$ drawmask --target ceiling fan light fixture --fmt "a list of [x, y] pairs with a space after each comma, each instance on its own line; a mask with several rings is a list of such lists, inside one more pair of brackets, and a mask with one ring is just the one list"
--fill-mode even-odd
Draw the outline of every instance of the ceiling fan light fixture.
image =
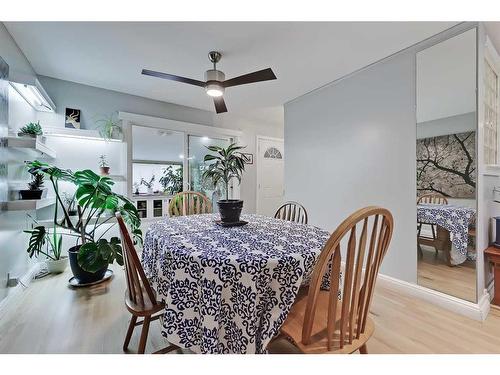
[[206, 88], [206, 94], [212, 97], [219, 97], [223, 95], [224, 93], [224, 87], [218, 83], [216, 82], [212, 83], [207, 83]]
[[205, 71], [205, 81], [198, 80], [161, 72], [145, 69], [142, 70], [142, 74], [145, 75], [169, 80], [188, 84], [204, 88], [208, 96], [212, 97], [215, 108], [217, 114], [227, 112], [225, 101], [223, 96], [226, 88], [250, 84], [265, 81], [274, 80], [277, 78], [271, 68], [267, 68], [242, 75], [226, 80], [223, 72], [217, 69], [217, 64], [223, 55], [217, 51], [211, 51], [208, 55], [210, 61], [213, 65], [213, 69]]

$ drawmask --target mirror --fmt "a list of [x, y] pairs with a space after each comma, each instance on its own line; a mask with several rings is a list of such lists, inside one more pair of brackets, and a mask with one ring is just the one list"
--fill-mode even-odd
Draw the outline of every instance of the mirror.
[[417, 210], [417, 274], [418, 284], [468, 301], [476, 302], [476, 259], [475, 220], [477, 209], [476, 189], [477, 173], [476, 130], [476, 30], [472, 29], [417, 53], [416, 60], [416, 113], [417, 125], [416, 166], [417, 188], [416, 196]]

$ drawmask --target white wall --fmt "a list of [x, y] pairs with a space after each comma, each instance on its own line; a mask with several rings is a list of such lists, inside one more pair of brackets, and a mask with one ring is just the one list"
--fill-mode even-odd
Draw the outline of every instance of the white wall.
[[[0, 211], [0, 301], [7, 293], [6, 283], [7, 279], [7, 272], [11, 272], [15, 275], [22, 275], [28, 268], [29, 264], [28, 257], [25, 251], [25, 236], [22, 232], [26, 224], [26, 213], [12, 212], [4, 212]], [[9, 78], [14, 79], [22, 77], [33, 77], [34, 73], [29, 63], [10, 35], [7, 31], [2, 23], [0, 23], [0, 56], [6, 61], [9, 66]], [[16, 91], [9, 87], [9, 117], [8, 122], [9, 128], [16, 128], [18, 124], [35, 120], [36, 116], [35, 111], [18, 95]], [[9, 161], [8, 172], [9, 177], [19, 172], [22, 168], [22, 161], [16, 153], [10, 150], [5, 154]]]
[[218, 126], [242, 131], [243, 135], [239, 140], [242, 145], [247, 146], [243, 152], [254, 154], [254, 164], [250, 165], [246, 165], [242, 180], [240, 191], [240, 198], [244, 200], [244, 205], [243, 212], [248, 213], [256, 213], [257, 174], [255, 161], [257, 157], [256, 152], [257, 147], [256, 140], [256, 135], [261, 135], [278, 138], [283, 138], [284, 134], [284, 129], [283, 124], [284, 120], [283, 110], [280, 108], [274, 111], [273, 121], [271, 122], [260, 119], [245, 117], [245, 114], [236, 115], [229, 113], [219, 117], [216, 122]]
[[[15, 276], [23, 275], [27, 270], [30, 263], [26, 251], [26, 235], [21, 231], [27, 228], [28, 219], [25, 212], [6, 212], [4, 211], [0, 213], [0, 300], [6, 295], [6, 291], [7, 272], [11, 272]], [[11, 88], [9, 90], [9, 127], [17, 121], [33, 121], [36, 116], [35, 111], [19, 95], [16, 91]], [[24, 155], [12, 150], [7, 149], [8, 165], [8, 178], [10, 182], [13, 179], [24, 178], [29, 182], [29, 178], [24, 169], [23, 159]], [[36, 216], [35, 212], [30, 213]]]
[[416, 166], [414, 54], [409, 53], [398, 55], [295, 100], [285, 105], [285, 198], [302, 202], [308, 211], [311, 224], [333, 231], [350, 213], [364, 206], [375, 205], [386, 207], [393, 213], [395, 221], [394, 236], [381, 270], [384, 274], [410, 282], [416, 283], [415, 198], [416, 184], [415, 170]]

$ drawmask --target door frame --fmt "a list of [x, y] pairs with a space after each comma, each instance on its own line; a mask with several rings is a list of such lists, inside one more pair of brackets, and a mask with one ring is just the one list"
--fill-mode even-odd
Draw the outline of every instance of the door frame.
[[[261, 135], [256, 135], [256, 139], [255, 150], [256, 150], [255, 155], [256, 175], [256, 213], [260, 212], [259, 211], [260, 185], [260, 172], [259, 174], [260, 168], [259, 162], [260, 142], [262, 140], [266, 140], [283, 142], [283, 148], [284, 146], [284, 138], [273, 137]], [[283, 187], [283, 196], [284, 194], [284, 185]]]

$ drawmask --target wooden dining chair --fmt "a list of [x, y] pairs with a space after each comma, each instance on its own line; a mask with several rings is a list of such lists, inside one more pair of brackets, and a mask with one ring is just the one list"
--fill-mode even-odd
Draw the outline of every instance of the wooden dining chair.
[[[447, 260], [449, 257], [447, 250], [446, 233], [442, 232], [445, 231], [443, 228], [439, 228], [434, 224], [427, 223], [418, 221], [417, 226], [417, 242], [418, 254], [420, 258], [423, 258], [423, 253], [421, 245], [425, 245], [434, 247], [437, 256], [439, 249], [443, 250], [447, 255]], [[440, 194], [434, 193], [429, 193], [421, 196], [417, 199], [417, 204], [428, 204], [447, 205], [448, 201], [446, 197]], [[422, 235], [422, 229], [423, 225], [429, 225], [431, 229], [431, 236]]]
[[[138, 354], [144, 354], [151, 321], [158, 320], [162, 314], [165, 306], [163, 302], [157, 301], [156, 296], [145, 274], [134, 246], [126, 226], [120, 214], [116, 212], [116, 215], [122, 240], [122, 251], [125, 268], [125, 272], [127, 287], [125, 298], [125, 306], [132, 315], [123, 346], [123, 351], [127, 351], [130, 340], [135, 327], [142, 324], [142, 328], [138, 350]], [[176, 345], [171, 345], [163, 349], [157, 350], [154, 354], [166, 353], [178, 349]], [[139, 317], [143, 319], [138, 322]]]
[[306, 209], [300, 203], [292, 201], [288, 201], [279, 207], [274, 216], [274, 218], [290, 221], [303, 224], [308, 224], [308, 217]]
[[209, 199], [204, 195], [198, 192], [190, 191], [187, 191], [178, 193], [170, 200], [169, 207], [169, 216], [182, 216], [198, 214], [212, 213], [212, 205]]
[[[363, 355], [367, 353], [366, 343], [374, 331], [374, 323], [368, 316], [379, 268], [386, 253], [393, 233], [393, 217], [387, 209], [376, 207], [367, 207], [358, 210], [341, 223], [326, 243], [316, 264], [309, 287], [301, 289], [281, 329], [281, 335], [287, 337], [302, 353], [334, 353], [345, 354], [359, 350]], [[322, 279], [329, 267], [331, 260], [330, 290], [321, 290]], [[345, 268], [342, 273], [343, 285], [341, 289], [339, 278], [342, 260], [341, 247], [345, 247]], [[338, 292], [342, 289], [340, 297]]]

